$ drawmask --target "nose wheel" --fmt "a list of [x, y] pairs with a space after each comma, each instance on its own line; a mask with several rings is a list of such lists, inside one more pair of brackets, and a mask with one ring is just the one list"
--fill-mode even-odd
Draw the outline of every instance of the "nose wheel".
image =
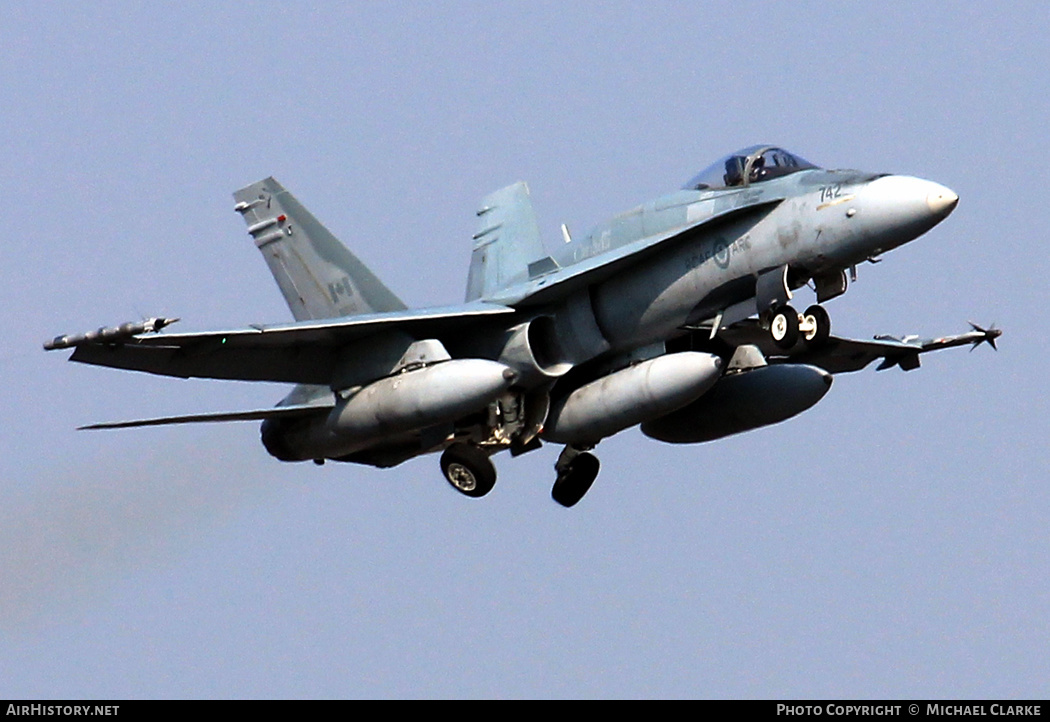
[[448, 447], [441, 456], [440, 463], [441, 470], [452, 487], [464, 495], [476, 498], [484, 496], [493, 489], [497, 475], [495, 468], [487, 454], [474, 446], [460, 443]]
[[817, 348], [826, 343], [830, 335], [831, 324], [830, 317], [826, 310], [821, 305], [811, 305], [801, 317], [800, 332], [806, 345], [811, 348]]
[[784, 350], [791, 350], [800, 339], [810, 348], [817, 348], [824, 344], [830, 336], [831, 321], [828, 312], [820, 305], [810, 306], [804, 314], [800, 314], [791, 306], [785, 305], [778, 308], [771, 317], [769, 330], [771, 338], [778, 347]]
[[591, 487], [600, 470], [600, 462], [594, 455], [580, 450], [570, 445], [565, 447], [556, 464], [555, 468], [558, 474], [551, 493], [552, 499], [566, 508], [571, 507], [578, 503]]
[[787, 304], [778, 308], [774, 313], [770, 322], [770, 334], [774, 342], [779, 348], [787, 350], [791, 348], [797, 343], [799, 336], [799, 315], [795, 309]]

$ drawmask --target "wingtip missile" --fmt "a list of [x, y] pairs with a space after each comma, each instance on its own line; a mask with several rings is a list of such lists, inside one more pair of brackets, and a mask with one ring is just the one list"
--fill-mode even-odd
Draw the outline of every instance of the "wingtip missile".
[[139, 334], [160, 332], [163, 328], [180, 320], [179, 318], [154, 317], [138, 322], [129, 322], [113, 327], [102, 327], [96, 330], [80, 334], [58, 336], [44, 343], [42, 348], [46, 351], [63, 349], [89, 343], [119, 343]]
[[[996, 340], [1003, 334], [1002, 330], [996, 328], [994, 322], [989, 328], [984, 328], [970, 321], [971, 330], [961, 334], [928, 339], [920, 339], [916, 336], [905, 336], [901, 337], [882, 335], [875, 336], [875, 340], [900, 344], [899, 348], [887, 349], [882, 362], [876, 369], [880, 371], [897, 366], [907, 371], [920, 367], [919, 354], [942, 349], [969, 345], [971, 352], [983, 343], [987, 343], [997, 352]], [[913, 352], [905, 347], [912, 346]]]
[[990, 345], [993, 349], [997, 351], [996, 339], [1002, 335], [1002, 330], [996, 328], [994, 321], [990, 327], [986, 329], [970, 321], [969, 324], [975, 333], [981, 335], [973, 339], [972, 344], [971, 351], [978, 347], [983, 343]]

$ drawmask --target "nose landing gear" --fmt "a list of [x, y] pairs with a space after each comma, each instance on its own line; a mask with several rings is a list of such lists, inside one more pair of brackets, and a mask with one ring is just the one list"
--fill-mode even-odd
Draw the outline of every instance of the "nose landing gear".
[[831, 325], [830, 316], [821, 305], [810, 306], [804, 314], [799, 314], [792, 306], [784, 305], [775, 310], [770, 320], [770, 335], [775, 344], [784, 351], [794, 347], [801, 337], [808, 348], [817, 348], [825, 343], [829, 338]]
[[770, 321], [770, 334], [774, 342], [778, 347], [786, 350], [791, 348], [797, 343], [799, 336], [799, 315], [791, 305], [784, 305], [775, 310]]
[[817, 348], [826, 343], [830, 335], [831, 324], [830, 317], [826, 310], [821, 305], [811, 305], [801, 317], [799, 328], [806, 345], [811, 348]]

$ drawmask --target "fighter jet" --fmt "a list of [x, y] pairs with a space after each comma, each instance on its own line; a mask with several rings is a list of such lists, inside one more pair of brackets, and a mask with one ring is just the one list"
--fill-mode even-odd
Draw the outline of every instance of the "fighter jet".
[[[421, 454], [440, 453], [440, 469], [453, 488], [469, 497], [482, 497], [494, 487], [497, 474], [490, 457], [507, 449], [513, 457], [550, 444], [563, 447], [555, 465], [554, 500], [569, 508], [582, 498], [598, 475], [599, 461], [591, 452], [601, 440], [636, 425], [652, 439], [673, 443], [699, 443], [783, 421], [813, 406], [828, 392], [834, 374], [855, 371], [880, 358], [884, 367], [916, 368], [923, 352], [986, 341], [994, 347], [999, 330], [976, 327], [966, 334], [923, 341], [910, 337], [857, 341], [834, 336], [824, 303], [844, 294], [858, 267], [922, 235], [951, 214], [959, 197], [944, 185], [909, 176], [821, 168], [781, 148], [759, 144], [716, 161], [679, 190], [633, 208], [575, 240], [562, 225], [563, 243], [554, 255], [544, 249], [527, 186], [520, 182], [492, 193], [479, 204], [464, 304], [411, 310], [272, 177], [235, 192], [235, 204], [295, 318], [295, 322], [207, 332], [159, 332], [174, 320], [161, 318], [52, 340], [44, 348], [73, 348], [72, 361], [171, 376], [285, 382], [296, 385], [275, 407], [90, 425], [94, 429], [215, 421], [261, 420], [262, 444], [279, 461], [341, 461], [389, 468]], [[815, 291], [817, 303], [801, 313], [790, 305], [794, 292], [806, 284]]]

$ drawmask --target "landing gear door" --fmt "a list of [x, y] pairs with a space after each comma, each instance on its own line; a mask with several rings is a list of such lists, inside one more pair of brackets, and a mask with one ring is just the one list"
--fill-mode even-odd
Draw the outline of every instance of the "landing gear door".
[[844, 269], [837, 272], [831, 272], [827, 274], [814, 277], [814, 281], [815, 285], [818, 303], [823, 303], [845, 293], [847, 286], [847, 278]]
[[758, 276], [756, 284], [756, 311], [760, 315], [770, 310], [786, 304], [791, 300], [792, 294], [788, 285], [788, 265], [781, 266], [762, 273]]

